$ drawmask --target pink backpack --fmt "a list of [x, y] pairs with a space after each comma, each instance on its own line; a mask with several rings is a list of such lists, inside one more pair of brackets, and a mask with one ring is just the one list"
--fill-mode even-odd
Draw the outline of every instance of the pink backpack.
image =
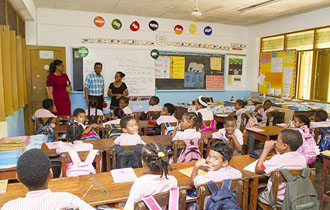
[[203, 121], [202, 127], [202, 131], [209, 131], [216, 130], [215, 125], [215, 120], [212, 120], [209, 127], [206, 127], [206, 125], [204, 123]]
[[184, 150], [180, 155], [178, 159], [178, 162], [187, 162], [194, 161], [198, 160], [202, 158], [198, 144], [198, 139], [185, 139], [184, 141], [186, 145], [186, 146]]
[[[179, 202], [179, 191], [178, 187], [175, 187], [170, 190], [169, 198], [169, 202], [168, 207], [167, 209], [172, 210], [178, 210]], [[154, 198], [153, 196], [148, 196], [143, 198], [142, 199], [147, 206], [150, 210], [162, 210], [163, 208], [162, 209]]]
[[77, 176], [81, 175], [94, 174], [96, 173], [96, 171], [92, 164], [98, 151], [99, 150], [91, 150], [88, 155], [85, 161], [83, 162], [81, 162], [77, 151], [70, 151], [68, 152], [72, 160], [72, 163], [70, 163], [66, 171], [67, 178], [68, 177]]
[[[257, 113], [253, 112], [255, 113], [249, 114], [251, 113], [246, 112], [246, 114], [248, 118], [248, 120], [246, 124], [245, 123], [245, 128], [257, 127], [259, 126], [257, 118], [255, 117]], [[244, 122], [242, 122], [243, 124], [244, 126]], [[239, 127], [238, 129], [240, 129]]]
[[298, 148], [297, 152], [304, 155], [306, 160], [306, 164], [309, 165], [315, 162], [317, 156], [315, 151], [316, 143], [313, 136], [310, 133], [310, 131], [308, 127], [306, 126], [300, 127], [302, 128], [296, 129], [302, 134], [303, 140], [303, 144]]

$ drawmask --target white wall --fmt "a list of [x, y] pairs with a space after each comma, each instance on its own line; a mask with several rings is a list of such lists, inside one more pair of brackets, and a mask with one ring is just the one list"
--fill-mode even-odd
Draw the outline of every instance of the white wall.
[[260, 39], [261, 37], [295, 31], [324, 26], [330, 25], [330, 7], [325, 8], [285, 18], [260, 24], [255, 25], [248, 27], [248, 48], [247, 53], [249, 56], [247, 78], [251, 85], [250, 90], [257, 90], [257, 81], [259, 65]]
[[[193, 35], [188, 32], [189, 25], [194, 21], [187, 21], [168, 19], [152, 18], [133, 16], [98, 13], [64, 10], [37, 8], [37, 21], [26, 21], [26, 40], [28, 45], [66, 46], [66, 51], [67, 71], [69, 76], [71, 76], [71, 47], [77, 47], [81, 46], [81, 38], [117, 38], [132, 39], [149, 40], [156, 41], [157, 34], [168, 34], [168, 41], [185, 41], [212, 44], [218, 44], [228, 46], [232, 43], [238, 43], [247, 44], [248, 31], [246, 27], [235, 26], [219, 24], [195, 22], [199, 30]], [[182, 48], [162, 46], [142, 47], [144, 46], [125, 46], [123, 45], [119, 48], [134, 48], [151, 49], [156, 48], [160, 50], [192, 51], [207, 52], [228, 53], [228, 51], [223, 52], [214, 50], [187, 48]], [[112, 29], [111, 22], [114, 18], [119, 18], [123, 24], [122, 30], [117, 31]], [[97, 28], [93, 22], [94, 17], [99, 15], [103, 16], [105, 20], [105, 25], [101, 28]], [[140, 24], [140, 30], [137, 32], [133, 32], [129, 29], [129, 25], [137, 19]], [[157, 31], [151, 31], [148, 26], [149, 21], [155, 19], [160, 25]], [[182, 35], [176, 35], [173, 30], [174, 26], [178, 24], [183, 25], [184, 31]], [[209, 37], [204, 35], [203, 30], [206, 25], [210, 25], [213, 29], [213, 34]], [[231, 90], [245, 90], [245, 73], [242, 79], [244, 83], [241, 87], [231, 88]], [[231, 53], [246, 53], [246, 49], [242, 51], [231, 51]], [[243, 63], [243, 73], [246, 72], [247, 63]], [[105, 47], [119, 47], [117, 46], [105, 45]], [[94, 46], [90, 44], [82, 44], [85, 46]]]

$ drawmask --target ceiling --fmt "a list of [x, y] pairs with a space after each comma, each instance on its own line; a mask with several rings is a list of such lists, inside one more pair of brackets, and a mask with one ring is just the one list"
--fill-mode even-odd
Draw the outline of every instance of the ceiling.
[[259, 8], [243, 13], [242, 13], [237, 10], [270, 0], [199, 0], [198, 2], [199, 8], [202, 13], [202, 17], [198, 19], [191, 16], [191, 13], [195, 7], [195, 0], [33, 0], [38, 8], [49, 8], [97, 12], [152, 17], [166, 18], [210, 22], [245, 26], [272, 20], [282, 17], [288, 16], [330, 6], [330, 0], [284, 0]]

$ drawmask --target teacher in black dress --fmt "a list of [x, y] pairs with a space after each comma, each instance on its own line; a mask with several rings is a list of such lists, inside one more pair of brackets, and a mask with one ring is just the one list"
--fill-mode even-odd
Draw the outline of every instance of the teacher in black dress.
[[108, 96], [111, 97], [111, 101], [110, 108], [112, 110], [119, 107], [119, 98], [123, 96], [128, 96], [128, 90], [126, 85], [122, 80], [125, 76], [126, 75], [122, 72], [116, 72], [114, 79], [115, 79], [115, 82], [111, 83], [108, 90]]

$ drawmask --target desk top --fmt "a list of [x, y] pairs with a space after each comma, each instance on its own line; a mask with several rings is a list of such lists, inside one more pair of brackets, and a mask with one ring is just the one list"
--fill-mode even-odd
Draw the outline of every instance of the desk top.
[[283, 127], [275, 126], [266, 126], [262, 127], [258, 127], [258, 129], [261, 129], [265, 131], [256, 131], [248, 129], [245, 130], [250, 133], [255, 133], [266, 136], [275, 136], [279, 135], [279, 134], [283, 129]]

